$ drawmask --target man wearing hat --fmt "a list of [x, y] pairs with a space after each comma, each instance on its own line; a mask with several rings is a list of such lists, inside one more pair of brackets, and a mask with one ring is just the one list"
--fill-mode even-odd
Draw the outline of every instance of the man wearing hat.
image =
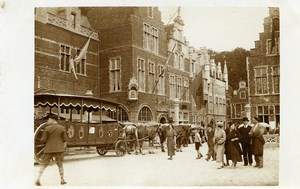
[[39, 186], [41, 185], [40, 180], [40, 178], [46, 168], [50, 163], [53, 158], [55, 158], [56, 163], [58, 167], [61, 180], [61, 185], [66, 184], [64, 177], [63, 163], [65, 147], [65, 143], [67, 139], [66, 131], [65, 127], [61, 126], [57, 122], [58, 117], [54, 114], [50, 114], [46, 123], [47, 125], [43, 133], [43, 135], [41, 141], [45, 143], [45, 145], [43, 153], [43, 162], [40, 169], [38, 177], [35, 183], [35, 184]]
[[208, 124], [207, 126], [206, 135], [208, 147], [207, 157], [206, 159], [208, 162], [211, 158], [211, 156], [214, 161], [216, 159], [214, 149], [214, 143], [213, 139], [214, 135], [214, 131], [211, 124]]
[[254, 167], [263, 168], [263, 149], [265, 142], [263, 136], [265, 129], [265, 128], [262, 124], [258, 123], [260, 122], [260, 119], [257, 117], [253, 117], [252, 121], [254, 125], [251, 129], [249, 133], [250, 136], [252, 140], [251, 151], [255, 158], [256, 164]]
[[250, 139], [249, 133], [252, 127], [249, 124], [249, 119], [246, 117], [245, 117], [242, 119], [243, 123], [238, 128], [238, 130], [242, 137], [241, 142], [243, 154], [244, 166], [247, 166], [249, 162], [250, 167], [251, 166], [253, 161], [252, 158], [251, 148]]

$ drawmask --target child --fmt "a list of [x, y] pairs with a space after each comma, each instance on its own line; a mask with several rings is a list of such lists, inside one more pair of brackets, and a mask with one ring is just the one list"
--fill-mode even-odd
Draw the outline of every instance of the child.
[[197, 129], [195, 131], [195, 148], [197, 152], [197, 158], [195, 159], [199, 159], [203, 157], [203, 156], [200, 152], [200, 148], [202, 144], [201, 143], [201, 138], [199, 132], [201, 130]]

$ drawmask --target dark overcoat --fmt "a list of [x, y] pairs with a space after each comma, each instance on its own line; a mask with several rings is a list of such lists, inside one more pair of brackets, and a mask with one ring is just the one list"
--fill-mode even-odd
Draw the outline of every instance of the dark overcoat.
[[249, 134], [251, 137], [252, 149], [251, 147], [252, 153], [253, 155], [257, 155], [259, 156], [263, 155], [263, 147], [265, 143], [265, 141], [263, 137], [263, 134], [265, 130], [265, 127], [259, 123], [252, 127], [252, 128], [249, 133]]
[[[228, 145], [226, 149], [226, 158], [227, 156], [228, 160], [231, 160], [235, 162], [240, 161], [238, 162], [242, 161], [241, 155], [242, 153], [242, 151], [239, 144], [239, 141], [242, 138], [239, 132], [235, 129], [231, 130], [231, 131], [229, 130], [226, 137], [227, 146]], [[230, 141], [233, 139], [238, 139], [238, 140]]]
[[45, 144], [44, 153], [52, 153], [63, 152], [65, 151], [64, 142], [66, 142], [67, 138], [66, 131], [65, 127], [62, 126], [56, 123], [54, 123], [46, 127], [43, 133], [42, 139], [41, 139]]
[[167, 130], [166, 137], [167, 141], [168, 155], [168, 156], [172, 156], [175, 155], [175, 142], [174, 140], [176, 136], [176, 131], [172, 129], [173, 130]]

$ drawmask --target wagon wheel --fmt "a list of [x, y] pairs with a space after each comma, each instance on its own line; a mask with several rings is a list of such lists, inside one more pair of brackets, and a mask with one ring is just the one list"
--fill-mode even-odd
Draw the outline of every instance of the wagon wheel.
[[45, 144], [41, 142], [41, 138], [42, 138], [45, 127], [47, 126], [46, 123], [44, 123], [40, 125], [36, 130], [34, 134], [34, 158], [37, 162], [41, 164], [42, 162], [43, 156], [44, 152], [43, 154]]
[[125, 155], [126, 151], [126, 144], [125, 140], [118, 140], [116, 144], [115, 145], [115, 149], [116, 155], [120, 157]]
[[107, 150], [100, 147], [97, 147], [96, 149], [97, 153], [101, 156], [104, 156], [107, 152]]

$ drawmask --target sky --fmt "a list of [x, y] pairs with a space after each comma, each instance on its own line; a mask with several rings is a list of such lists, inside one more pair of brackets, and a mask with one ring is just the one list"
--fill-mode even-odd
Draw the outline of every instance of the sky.
[[[254, 47], [254, 42], [259, 39], [259, 33], [263, 32], [263, 19], [268, 16], [268, 7], [253, 7], [255, 8], [243, 7], [238, 8], [230, 7], [181, 7], [181, 17], [184, 22], [184, 31], [183, 31], [187, 41], [189, 41], [191, 46], [197, 48], [205, 46], [209, 49], [220, 52], [223, 51], [231, 51], [237, 47], [241, 47], [248, 50]], [[170, 18], [176, 13], [178, 7], [159, 7], [159, 9], [162, 13], [162, 19], [165, 24], [169, 23], [173, 23], [173, 21], [176, 16], [170, 22]]]

